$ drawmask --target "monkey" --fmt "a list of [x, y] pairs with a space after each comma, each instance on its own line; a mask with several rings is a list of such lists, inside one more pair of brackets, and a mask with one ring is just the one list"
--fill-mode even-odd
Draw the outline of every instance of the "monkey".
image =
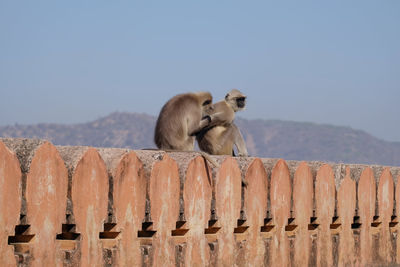
[[234, 150], [234, 146], [236, 146], [238, 152], [238, 156], [248, 156], [248, 154], [244, 139], [238, 127], [233, 122], [236, 112], [245, 108], [246, 100], [246, 96], [236, 89], [232, 89], [225, 97], [225, 99], [214, 104], [212, 109], [207, 109], [206, 114], [215, 116], [213, 117], [218, 119], [218, 124], [210, 125], [202, 130], [196, 135], [196, 139], [201, 150], [212, 155], [228, 155], [235, 156]]
[[212, 102], [212, 95], [208, 92], [200, 92], [196, 93], [189, 93], [176, 95], [172, 98], [162, 107], [156, 123], [154, 141], [159, 149], [190, 151], [194, 150], [194, 145], [195, 139], [194, 134], [198, 132], [209, 124], [210, 119], [207, 118]]
[[[154, 141], [158, 148], [165, 151], [194, 151], [195, 137], [201, 130], [210, 125], [213, 120], [214, 116], [211, 111], [212, 107], [212, 95], [208, 92], [199, 92], [195, 93], [190, 93], [180, 94], [173, 97], [163, 106], [158, 117], [155, 128]], [[214, 167], [218, 167], [218, 164], [207, 154], [201, 151], [199, 151], [202, 156], [212, 163]], [[218, 123], [217, 119], [214, 123]]]

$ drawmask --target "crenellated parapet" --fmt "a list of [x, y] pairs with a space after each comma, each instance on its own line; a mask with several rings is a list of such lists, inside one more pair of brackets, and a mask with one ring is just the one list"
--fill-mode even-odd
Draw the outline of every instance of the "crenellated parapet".
[[400, 206], [396, 200], [400, 199], [400, 167], [394, 167], [291, 161], [280, 159], [213, 157], [221, 166], [213, 169], [197, 152], [179, 152], [167, 153], [162, 151], [56, 146], [45, 140], [23, 139], [0, 139], [0, 266], [300, 266], [395, 266], [400, 263], [400, 247], [399, 226]]

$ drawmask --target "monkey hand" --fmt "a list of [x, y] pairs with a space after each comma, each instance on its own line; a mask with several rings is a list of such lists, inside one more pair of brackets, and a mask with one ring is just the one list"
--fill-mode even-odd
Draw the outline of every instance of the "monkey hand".
[[211, 120], [211, 116], [207, 115], [203, 117], [202, 120], [207, 119], [208, 123], [211, 123], [212, 119]]
[[238, 157], [247, 157], [250, 156], [246, 153], [238, 153]]

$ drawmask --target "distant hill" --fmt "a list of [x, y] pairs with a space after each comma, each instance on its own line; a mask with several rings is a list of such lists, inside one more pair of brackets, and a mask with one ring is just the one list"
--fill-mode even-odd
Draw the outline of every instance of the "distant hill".
[[[249, 120], [237, 118], [235, 123], [240, 127], [245, 139], [251, 156], [282, 158], [289, 160], [316, 160], [351, 163], [379, 164], [386, 165], [400, 166], [400, 143], [384, 141], [374, 137], [365, 132], [347, 127], [342, 127], [309, 123], [272, 120]], [[145, 148], [154, 148], [153, 135], [156, 118], [147, 114], [129, 113], [120, 113], [116, 112], [92, 122], [68, 125], [58, 124], [43, 124], [4, 126], [0, 127], [0, 137], [21, 137], [46, 139], [57, 145], [85, 145], [99, 147], [114, 147], [138, 149]]]

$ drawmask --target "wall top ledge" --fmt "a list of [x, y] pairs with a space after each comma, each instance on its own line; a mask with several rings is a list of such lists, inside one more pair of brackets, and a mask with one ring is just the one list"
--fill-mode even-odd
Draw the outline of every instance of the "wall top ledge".
[[[188, 165], [195, 158], [201, 156], [199, 152], [168, 152], [157, 150], [134, 150], [118, 148], [95, 148], [99, 153], [103, 159], [109, 172], [115, 169], [122, 157], [128, 153], [133, 152], [143, 164], [145, 172], [149, 176], [155, 163], [162, 160], [165, 154], [172, 158], [178, 165], [181, 179], [185, 176]], [[338, 163], [318, 161], [306, 161], [314, 177], [319, 169], [327, 163], [334, 171], [336, 188], [345, 177], [347, 167], [350, 167], [350, 177], [357, 182], [363, 170], [368, 167], [372, 169], [374, 174], [375, 180], [379, 180], [379, 178], [385, 169], [389, 169], [396, 183], [400, 173], [400, 167], [376, 165], [358, 164]], [[40, 139], [12, 138], [0, 138], [0, 142], [3, 142], [11, 151], [15, 153], [19, 160], [21, 165], [21, 170], [25, 173], [29, 172], [31, 162], [37, 148], [49, 141]], [[77, 164], [84, 154], [90, 147], [88, 146], [56, 146], [56, 147], [65, 163], [66, 167], [70, 170], [75, 168]], [[258, 157], [234, 157], [241, 171], [243, 178], [246, 174], [247, 170], [251, 164]], [[267, 172], [269, 179], [273, 168], [280, 159], [275, 158], [259, 158], [262, 162]], [[289, 169], [290, 177], [293, 178], [297, 167], [304, 161], [290, 160], [285, 160]], [[229, 157], [227, 156], [212, 156], [220, 165]], [[207, 163], [214, 175], [219, 169], [214, 167], [209, 163]]]

